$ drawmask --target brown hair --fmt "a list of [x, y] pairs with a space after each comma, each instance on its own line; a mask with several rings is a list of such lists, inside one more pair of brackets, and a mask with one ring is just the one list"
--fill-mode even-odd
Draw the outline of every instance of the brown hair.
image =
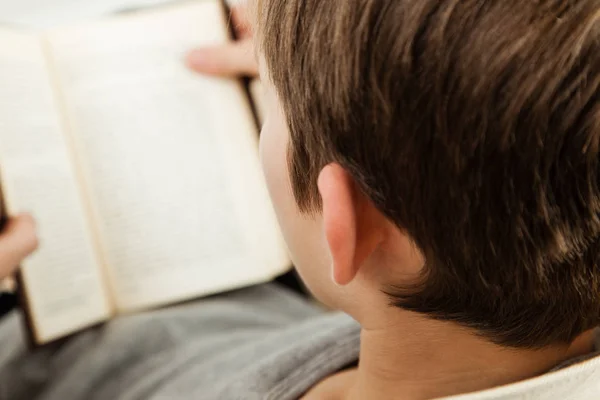
[[317, 173], [328, 163], [337, 162], [346, 168], [373, 203], [413, 239], [426, 257], [426, 266], [419, 284], [383, 288], [396, 306], [467, 326], [495, 342], [506, 346], [536, 348], [552, 343], [570, 343], [579, 333], [600, 324], [600, 164], [600, 0], [515, 0], [261, 0], [258, 18], [258, 42], [285, 112], [291, 135], [289, 159], [295, 196], [302, 211], [318, 211], [320, 201], [316, 186]]

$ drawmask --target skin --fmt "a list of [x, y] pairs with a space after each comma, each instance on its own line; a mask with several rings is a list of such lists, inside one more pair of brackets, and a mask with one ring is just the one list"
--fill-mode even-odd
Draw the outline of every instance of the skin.
[[21, 214], [9, 219], [0, 234], [0, 280], [10, 277], [15, 273], [18, 266], [22, 261], [36, 249], [38, 245], [38, 241], [35, 228], [35, 223], [32, 217], [26, 214]]
[[261, 158], [268, 187], [281, 227], [293, 260], [306, 284], [318, 299], [329, 306], [346, 312], [358, 321], [362, 328], [359, 366], [326, 378], [305, 394], [305, 399], [353, 399], [376, 398], [428, 399], [476, 391], [515, 382], [542, 374], [566, 359], [592, 351], [592, 332], [586, 332], [570, 345], [557, 345], [534, 351], [503, 348], [477, 336], [473, 332], [454, 324], [435, 321], [388, 305], [388, 299], [380, 292], [384, 284], [407, 282], [417, 276], [424, 263], [422, 255], [411, 243], [410, 238], [382, 215], [359, 190], [349, 174], [339, 165], [334, 163], [324, 167], [319, 176], [318, 186], [323, 202], [321, 213], [309, 216], [299, 212], [291, 191], [286, 151], [289, 143], [289, 133], [279, 99], [269, 80], [268, 68], [258, 53], [258, 62], [254, 61], [250, 25], [243, 20], [243, 11], [234, 10], [234, 21], [241, 30], [241, 41], [226, 46], [192, 50], [187, 59], [188, 66], [199, 73], [223, 76], [255, 75], [259, 69], [266, 95], [267, 115], [261, 134]]

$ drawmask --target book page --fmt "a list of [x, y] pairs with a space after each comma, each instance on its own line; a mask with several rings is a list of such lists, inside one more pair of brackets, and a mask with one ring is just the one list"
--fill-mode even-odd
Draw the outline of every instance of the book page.
[[30, 212], [36, 218], [40, 243], [39, 250], [22, 264], [22, 272], [37, 342], [45, 342], [103, 320], [110, 315], [110, 308], [105, 295], [98, 260], [94, 248], [77, 184], [76, 177], [62, 130], [59, 111], [43, 52], [42, 42], [36, 37], [0, 30], [0, 85], [2, 92], [0, 103], [0, 162], [3, 190], [9, 212]]
[[225, 42], [229, 38], [219, 1], [201, 1], [49, 34], [54, 60], [58, 68], [61, 85], [92, 196], [117, 306], [126, 311], [174, 302], [268, 280], [288, 269], [289, 264], [260, 171], [257, 149], [257, 130], [241, 86], [237, 81], [202, 77], [187, 70], [184, 64], [185, 53], [195, 46]]

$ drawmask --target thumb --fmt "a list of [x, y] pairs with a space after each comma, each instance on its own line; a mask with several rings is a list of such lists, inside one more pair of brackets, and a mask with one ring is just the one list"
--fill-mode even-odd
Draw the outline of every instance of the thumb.
[[20, 215], [10, 219], [0, 235], [0, 279], [11, 275], [26, 256], [33, 252], [37, 248], [38, 242], [35, 229], [35, 223], [32, 217], [28, 215]]
[[188, 53], [186, 60], [188, 67], [193, 70], [203, 74], [221, 76], [238, 76], [243, 75], [253, 77], [258, 76], [258, 67], [253, 50], [252, 40], [248, 39], [240, 41], [234, 42], [221, 46], [207, 47], [195, 49]]

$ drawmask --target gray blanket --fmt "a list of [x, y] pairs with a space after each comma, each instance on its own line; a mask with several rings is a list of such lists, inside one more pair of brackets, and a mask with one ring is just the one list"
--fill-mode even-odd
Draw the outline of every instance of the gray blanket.
[[322, 378], [356, 360], [359, 347], [359, 326], [347, 316], [336, 313], [325, 313], [315, 306], [280, 287], [270, 284], [160, 310], [119, 318], [101, 327], [84, 332], [54, 345], [29, 352], [25, 346], [19, 316], [15, 313], [4, 319], [0, 325], [0, 399], [22, 400], [130, 399], [296, 399]]

